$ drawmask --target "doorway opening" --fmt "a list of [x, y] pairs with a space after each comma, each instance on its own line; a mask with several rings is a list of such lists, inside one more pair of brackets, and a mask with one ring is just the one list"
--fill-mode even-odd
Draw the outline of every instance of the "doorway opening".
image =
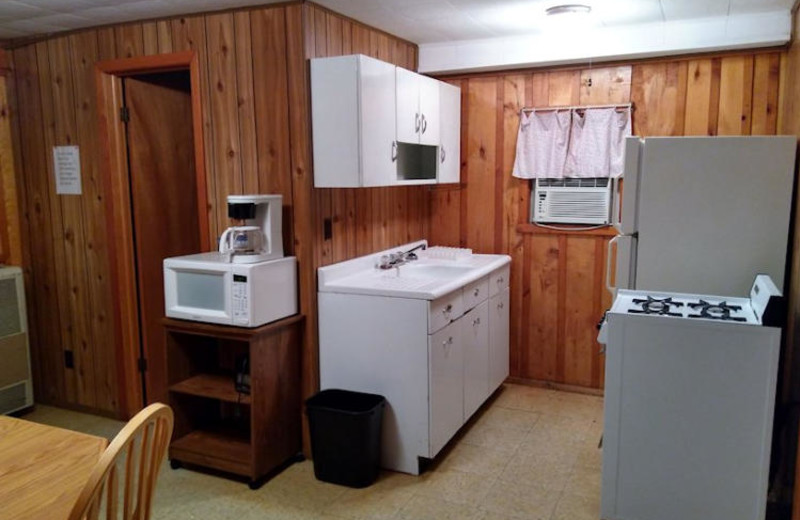
[[115, 323], [120, 399], [123, 415], [131, 416], [148, 403], [167, 400], [166, 344], [162, 321], [164, 310], [162, 262], [164, 258], [208, 250], [208, 219], [204, 211], [206, 198], [202, 127], [199, 98], [199, 85], [194, 52], [101, 62], [97, 65], [100, 115], [100, 143], [107, 157], [106, 199], [109, 218], [109, 250], [113, 276], [112, 283], [116, 302]]

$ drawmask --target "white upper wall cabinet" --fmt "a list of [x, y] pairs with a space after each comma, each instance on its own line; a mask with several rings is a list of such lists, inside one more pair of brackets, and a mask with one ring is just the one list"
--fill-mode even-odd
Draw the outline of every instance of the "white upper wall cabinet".
[[460, 88], [443, 82], [437, 82], [439, 89], [439, 106], [441, 126], [440, 131], [439, 168], [438, 183], [460, 183], [460, 149], [461, 127], [461, 95]]
[[439, 81], [415, 73], [397, 66], [396, 70], [397, 118], [397, 140], [402, 142], [435, 146], [439, 144], [440, 115], [439, 110]]
[[[458, 182], [460, 154], [460, 89], [378, 60], [361, 55], [311, 59], [312, 131], [315, 187], [367, 187]], [[443, 95], [445, 104], [439, 103]]]
[[395, 66], [361, 55], [346, 56], [311, 60], [312, 131], [315, 187], [365, 187], [390, 185], [396, 176], [395, 106]]

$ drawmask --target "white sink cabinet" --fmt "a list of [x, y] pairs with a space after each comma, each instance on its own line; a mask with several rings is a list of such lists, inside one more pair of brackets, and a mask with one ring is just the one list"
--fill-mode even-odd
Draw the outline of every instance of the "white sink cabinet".
[[498, 304], [507, 301], [507, 285], [510, 257], [503, 255], [473, 255], [476, 267], [454, 289], [450, 282], [444, 295], [432, 290], [426, 299], [417, 292], [413, 297], [404, 297], [397, 283], [392, 285], [393, 294], [362, 294], [346, 291], [333, 273], [344, 264], [360, 263], [370, 270], [379, 254], [320, 269], [319, 315], [320, 377], [321, 389], [338, 388], [381, 394], [387, 399], [383, 425], [382, 467], [413, 474], [419, 474], [419, 458], [434, 458], [453, 436], [508, 376], [508, 303], [498, 309]]

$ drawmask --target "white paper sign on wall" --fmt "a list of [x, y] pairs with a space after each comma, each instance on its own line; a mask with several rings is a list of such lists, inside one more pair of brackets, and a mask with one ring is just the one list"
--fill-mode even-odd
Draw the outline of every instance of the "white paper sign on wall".
[[56, 187], [56, 193], [61, 194], [78, 195], [82, 194], [79, 150], [79, 146], [54, 146], [53, 151], [54, 171]]

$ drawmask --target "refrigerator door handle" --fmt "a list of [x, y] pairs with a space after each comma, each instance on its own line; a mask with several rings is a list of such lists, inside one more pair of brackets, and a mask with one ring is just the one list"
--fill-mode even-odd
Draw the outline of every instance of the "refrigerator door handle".
[[612, 255], [612, 247], [623, 235], [618, 235], [609, 240], [607, 247], [606, 270], [605, 283], [606, 289], [611, 293], [612, 297], [616, 297], [616, 286], [611, 284], [611, 277]]
[[620, 232], [622, 232], [621, 227], [620, 215], [621, 207], [621, 200], [619, 187], [620, 185], [620, 177], [614, 177], [611, 179], [612, 185], [612, 194], [613, 198], [612, 205], [612, 226]]

